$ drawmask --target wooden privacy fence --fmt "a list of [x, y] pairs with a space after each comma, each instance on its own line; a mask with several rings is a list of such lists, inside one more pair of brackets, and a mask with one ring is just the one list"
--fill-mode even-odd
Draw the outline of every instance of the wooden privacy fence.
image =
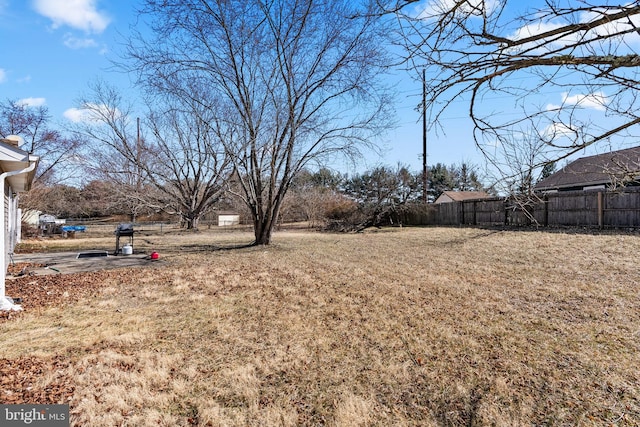
[[589, 227], [610, 228], [640, 227], [640, 189], [633, 188], [617, 191], [590, 191], [559, 193], [547, 195], [542, 203], [536, 205], [535, 216], [536, 221], [543, 225], [585, 226]]
[[506, 198], [495, 198], [463, 201], [429, 205], [420, 214], [414, 210], [400, 218], [402, 223], [409, 225], [501, 225], [522, 226], [535, 224], [541, 226], [570, 226], [608, 228], [640, 228], [640, 188], [628, 188], [621, 191], [584, 191], [553, 193], [525, 203]]

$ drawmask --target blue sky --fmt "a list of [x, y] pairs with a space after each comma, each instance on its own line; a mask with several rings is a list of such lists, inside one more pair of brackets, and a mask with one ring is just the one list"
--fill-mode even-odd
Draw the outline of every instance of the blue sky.
[[[131, 0], [0, 0], [0, 80], [0, 100], [20, 100], [31, 105], [44, 105], [48, 107], [54, 125], [63, 126], [75, 117], [75, 102], [93, 80], [101, 78], [125, 90], [131, 88], [128, 77], [111, 69], [111, 60], [116, 59], [124, 37], [136, 20], [135, 7], [138, 1]], [[362, 170], [379, 164], [394, 165], [398, 162], [409, 165], [412, 170], [421, 170], [422, 124], [415, 106], [420, 102], [421, 84], [408, 76], [400, 78], [397, 102], [399, 128], [391, 131], [380, 142], [384, 149], [383, 157], [371, 154], [358, 169]], [[469, 125], [462, 110], [456, 119], [456, 113], [444, 122], [449, 129], [446, 136], [428, 135], [428, 164], [439, 162], [447, 164], [466, 162], [481, 163], [472, 141]]]
[[[19, 100], [30, 105], [44, 105], [49, 108], [53, 125], [62, 127], [77, 118], [76, 101], [81, 94], [86, 91], [90, 82], [100, 78], [120, 88], [129, 95], [133, 94], [128, 76], [113, 70], [111, 61], [118, 58], [121, 44], [136, 21], [135, 9], [140, 0], [0, 0], [0, 100]], [[398, 163], [407, 164], [414, 172], [422, 169], [422, 125], [419, 113], [415, 109], [421, 99], [421, 83], [412, 79], [410, 75], [399, 72], [393, 82], [398, 92], [396, 103], [399, 127], [390, 131], [379, 143], [383, 148], [383, 156], [371, 155], [358, 167], [359, 171], [381, 164], [392, 166]], [[467, 117], [468, 105], [463, 101], [456, 101], [442, 118], [443, 131], [428, 133], [428, 164], [443, 163], [449, 165], [465, 162], [477, 165], [483, 165], [483, 159], [474, 144], [471, 124]], [[560, 91], [545, 94], [539, 101], [542, 105], [581, 104], [588, 109], [597, 110], [597, 104], [601, 104], [606, 94], [567, 94]], [[501, 99], [488, 100], [486, 108], [505, 108]], [[335, 167], [347, 172], [351, 171], [349, 167], [337, 161]], [[522, 28], [517, 31], [526, 33], [540, 29]]]
[[129, 85], [127, 76], [109, 71], [110, 59], [115, 57], [121, 37], [119, 33], [125, 34], [134, 17], [132, 2], [127, 1], [55, 0], [0, 0], [0, 50], [3, 54], [0, 58], [0, 95], [2, 99], [21, 100], [32, 105], [47, 105], [55, 123], [63, 123], [78, 96], [85, 90], [89, 81], [101, 76], [120, 85]]

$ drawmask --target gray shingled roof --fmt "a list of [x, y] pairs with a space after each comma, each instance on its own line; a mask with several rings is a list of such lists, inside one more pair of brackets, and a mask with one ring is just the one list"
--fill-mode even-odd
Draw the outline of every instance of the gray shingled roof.
[[588, 186], [618, 184], [622, 181], [637, 177], [640, 173], [640, 146], [611, 152], [603, 154], [580, 158], [570, 163], [557, 172], [537, 183], [534, 188], [537, 191], [543, 191], [586, 187]]

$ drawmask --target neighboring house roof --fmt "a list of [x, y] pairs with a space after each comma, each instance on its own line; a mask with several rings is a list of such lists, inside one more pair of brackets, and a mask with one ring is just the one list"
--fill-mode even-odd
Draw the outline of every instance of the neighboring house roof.
[[632, 148], [610, 152], [602, 154], [580, 158], [568, 164], [559, 171], [540, 181], [534, 187], [534, 191], [567, 190], [581, 190], [587, 187], [603, 185], [624, 185], [640, 177], [640, 146]]
[[461, 201], [469, 200], [482, 199], [490, 198], [491, 196], [487, 193], [483, 191], [444, 191], [435, 201], [434, 203], [441, 203]]

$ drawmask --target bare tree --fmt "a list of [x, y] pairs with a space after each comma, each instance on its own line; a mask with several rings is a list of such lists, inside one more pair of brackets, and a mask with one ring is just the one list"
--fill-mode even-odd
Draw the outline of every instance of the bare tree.
[[518, 131], [513, 131], [510, 137], [499, 140], [493, 148], [485, 147], [485, 156], [492, 167], [489, 168], [494, 187], [499, 193], [509, 195], [510, 208], [523, 214], [527, 222], [537, 223], [534, 214], [534, 207], [542, 201], [542, 197], [534, 191], [535, 184], [548, 172], [549, 165], [555, 164], [547, 158], [547, 145], [544, 138], [534, 129]]
[[230, 173], [230, 162], [209, 123], [213, 121], [208, 115], [210, 111], [202, 108], [201, 104], [178, 102], [178, 100], [154, 99], [155, 110], [148, 111], [143, 125], [151, 131], [142, 136], [139, 120], [134, 120], [132, 107], [125, 105], [121, 96], [117, 91], [102, 83], [94, 84], [92, 96], [82, 100], [81, 107], [87, 114], [87, 120], [77, 130], [89, 143], [91, 153], [87, 158], [93, 161], [93, 170], [117, 185], [121, 191], [120, 200], [130, 204], [132, 215], [144, 208], [181, 216], [188, 229], [197, 229], [199, 219], [212, 209], [225, 190], [225, 185]]
[[39, 156], [40, 160], [37, 168], [32, 191], [26, 193], [21, 196], [20, 204], [23, 209], [45, 210], [48, 205], [47, 197], [52, 197], [48, 191], [48, 187], [62, 183], [75, 176], [74, 172], [78, 169], [74, 161], [79, 145], [79, 141], [72, 137], [67, 136], [49, 126], [51, 118], [46, 106], [32, 107], [15, 100], [8, 100], [0, 104], [0, 136], [17, 135], [23, 138], [24, 144], [20, 149]]
[[[457, 101], [465, 102], [474, 125], [476, 145], [491, 159], [493, 147], [504, 145], [527, 152], [530, 141], [523, 139], [524, 147], [514, 146], [513, 134], [520, 129], [535, 128], [541, 143], [536, 159], [528, 159], [525, 163], [536, 170], [548, 162], [562, 160], [590, 146], [600, 143], [610, 144], [612, 137], [619, 143], [636, 133], [640, 118], [637, 112], [640, 106], [640, 57], [637, 52], [640, 41], [640, 4], [636, 2], [618, 2], [590, 0], [563, 1], [549, 0], [535, 2], [483, 0], [458, 0], [418, 2], [407, 0], [390, 2], [385, 7], [398, 15], [407, 64], [419, 72], [425, 67], [430, 77], [427, 103], [435, 122]], [[558, 102], [549, 100], [549, 94], [557, 96]]]
[[[548, 174], [548, 165], [555, 165], [554, 158], [549, 156], [547, 140], [544, 134], [540, 133], [537, 127], [533, 126], [528, 128], [512, 128], [509, 133], [503, 131], [503, 138], [496, 139], [493, 144], [485, 144], [482, 149], [486, 162], [486, 176], [484, 180], [491, 183], [491, 189], [499, 194], [522, 197], [534, 197], [534, 186], [541, 178], [545, 170]], [[456, 171], [459, 175], [462, 170]]]
[[140, 136], [137, 118], [132, 103], [126, 102], [118, 91], [103, 81], [96, 81], [90, 85], [89, 92], [77, 100], [83, 117], [73, 128], [76, 135], [84, 141], [83, 165], [87, 171], [86, 175], [107, 183], [112, 191], [110, 203], [118, 206], [118, 210], [128, 213], [131, 221], [135, 221], [138, 215], [146, 211], [145, 193], [149, 191], [145, 166], [148, 164], [143, 140]]
[[0, 135], [5, 137], [12, 134], [21, 136], [25, 142], [21, 149], [30, 153], [38, 155], [40, 159], [34, 181], [49, 182], [62, 182], [71, 175], [70, 170], [73, 165], [74, 155], [79, 146], [79, 141], [71, 137], [63, 135], [60, 131], [53, 129], [50, 125], [51, 118], [46, 106], [33, 107], [15, 100], [8, 100], [0, 105]]
[[162, 114], [163, 117], [154, 116], [150, 122], [158, 155], [155, 162], [154, 171], [151, 177], [158, 190], [157, 196], [153, 200], [152, 206], [171, 213], [181, 214], [188, 228], [197, 228], [199, 219], [214, 208], [226, 189], [226, 184], [231, 172], [229, 158], [226, 154], [223, 146], [209, 127], [209, 123], [203, 115], [190, 116], [192, 112], [173, 109]]
[[[296, 174], [312, 163], [321, 164], [338, 155], [357, 156], [364, 147], [372, 147], [372, 138], [388, 127], [389, 103], [379, 78], [386, 61], [381, 41], [384, 34], [383, 20], [362, 13], [363, 3], [346, 0], [187, 0], [179, 2], [159, 2], [148, 0], [142, 12], [142, 17], [149, 17], [154, 36], [151, 40], [142, 36], [132, 39], [129, 48], [130, 68], [138, 72], [140, 82], [177, 97], [200, 101], [216, 115], [214, 123], [218, 134], [232, 160], [239, 189], [238, 195], [250, 209], [254, 227], [255, 244], [269, 244], [285, 196]], [[192, 79], [208, 86], [216, 96], [215, 104], [207, 105], [208, 100], [199, 100], [189, 91], [178, 90], [175, 81]]]

